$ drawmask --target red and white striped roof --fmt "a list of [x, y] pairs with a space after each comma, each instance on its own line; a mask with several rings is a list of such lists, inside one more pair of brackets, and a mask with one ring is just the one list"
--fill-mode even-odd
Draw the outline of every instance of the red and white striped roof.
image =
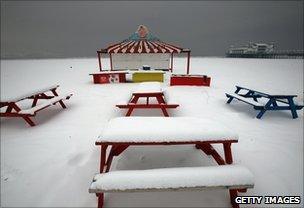
[[177, 46], [160, 41], [159, 39], [155, 37], [150, 34], [145, 26], [139, 26], [139, 30], [127, 39], [119, 43], [118, 43], [111, 45], [105, 49], [106, 53], [180, 53], [186, 50]]
[[121, 42], [108, 47], [107, 49], [107, 53], [180, 53], [182, 50], [182, 48], [166, 43], [159, 41], [140, 40], [138, 41], [131, 40], [129, 41]]

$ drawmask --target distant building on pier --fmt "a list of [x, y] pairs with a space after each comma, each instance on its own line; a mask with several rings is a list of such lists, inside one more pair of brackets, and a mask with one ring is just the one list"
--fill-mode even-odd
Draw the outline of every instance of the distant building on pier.
[[278, 51], [274, 50], [274, 44], [260, 43], [254, 43], [250, 42], [249, 44], [245, 46], [239, 47], [230, 46], [229, 50], [226, 53], [226, 57], [248, 58], [303, 58], [304, 54], [303, 50], [290, 50]]

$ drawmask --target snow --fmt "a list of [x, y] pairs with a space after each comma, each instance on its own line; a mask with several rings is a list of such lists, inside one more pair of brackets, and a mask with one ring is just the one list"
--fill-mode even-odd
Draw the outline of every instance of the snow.
[[142, 84], [141, 82], [135, 90], [134, 93], [147, 93], [162, 92], [162, 90], [160, 82], [142, 82]]
[[[94, 142], [112, 118], [124, 116], [125, 112], [114, 106], [124, 96], [129, 96], [138, 83], [93, 84], [92, 76], [88, 76], [89, 73], [98, 72], [98, 59], [88, 59], [19, 60], [1, 60], [1, 90], [17, 93], [20, 89], [30, 91], [46, 85], [60, 84], [57, 94], [62, 95], [66, 92], [73, 92], [73, 97], [65, 103], [67, 108], [63, 110], [59, 104], [38, 113], [34, 118], [36, 126], [31, 128], [20, 118], [1, 118], [1, 207], [97, 207], [96, 195], [87, 193], [94, 174], [99, 172], [100, 147], [95, 146]], [[267, 111], [262, 119], [255, 119], [257, 111], [241, 102], [234, 102], [233, 105], [226, 104], [227, 98], [224, 93], [235, 91], [235, 84], [262, 91], [275, 91], [281, 94], [297, 94], [296, 101], [303, 105], [303, 60], [283, 59], [191, 58], [191, 74], [206, 74], [212, 78], [211, 87], [173, 86], [166, 89], [181, 106], [168, 111], [171, 117], [194, 117], [216, 120], [239, 134], [239, 142], [232, 145], [234, 163], [248, 168], [255, 177], [255, 187], [240, 195], [250, 196], [255, 195], [303, 195], [303, 109], [298, 111], [299, 118], [293, 120], [290, 111]], [[199, 167], [216, 165], [213, 159], [190, 145], [130, 147], [112, 162], [111, 171], [182, 167]], [[105, 195], [105, 207], [231, 207], [227, 190], [139, 193], [113, 193]], [[138, 116], [162, 116], [162, 112], [157, 109], [142, 110], [138, 109], [131, 115]], [[174, 58], [174, 73], [185, 73], [186, 59]], [[104, 67], [110, 66], [109, 59], [103, 59]], [[213, 145], [222, 154], [222, 145]], [[269, 205], [255, 203], [254, 207], [264, 207]], [[286, 207], [286, 205], [273, 205], [273, 207]], [[303, 207], [303, 199], [301, 203], [298, 207]], [[167, 83], [169, 77], [165, 76]]]
[[72, 96], [72, 94], [68, 94], [64, 96], [62, 95], [60, 95], [48, 100], [45, 100], [44, 102], [29, 109], [22, 110], [18, 113], [22, 114], [26, 114], [35, 115], [36, 111], [37, 111], [48, 106], [60, 101], [60, 100], [64, 100]]
[[31, 96], [45, 92], [58, 87], [58, 85], [53, 85], [49, 86], [44, 84], [35, 89], [27, 90], [27, 88], [26, 87], [22, 87], [17, 90], [11, 90], [13, 91], [5, 90], [4, 91], [5, 87], [1, 87], [1, 102], [15, 102], [26, 98]]
[[125, 105], [129, 104], [129, 100], [130, 101], [132, 97], [132, 93], [130, 91], [130, 94], [126, 96], [122, 96], [124, 97], [115, 104], [117, 105]]
[[125, 73], [126, 74], [130, 72], [127, 70], [124, 71], [120, 70], [116, 70], [114, 71], [102, 71], [91, 73], [90, 74], [90, 75], [101, 74], [110, 74]]
[[111, 119], [105, 129], [99, 137], [98, 142], [109, 142], [113, 143], [120, 142], [124, 143], [133, 142], [141, 143], [157, 142], [155, 143], [168, 142], [205, 141], [214, 141], [237, 140], [239, 135], [225, 126], [211, 119], [187, 117], [120, 117], [118, 118]]
[[133, 74], [137, 73], [141, 73], [143, 74], [150, 73], [160, 73], [164, 74], [166, 72], [159, 70], [138, 70], [136, 71], [130, 71], [130, 73], [135, 73]]
[[253, 90], [255, 93], [256, 94], [260, 95], [264, 97], [269, 97], [269, 95], [273, 96], [288, 95], [292, 96], [296, 96], [298, 95], [290, 94], [279, 94], [283, 91], [282, 90], [278, 90], [266, 89], [262, 90], [264, 89], [258, 89], [260, 90], [254, 89], [249, 89], [248, 87], [240, 86], [239, 87], [243, 88], [239, 91], [241, 92], [245, 91], [247, 94], [248, 90]]
[[166, 103], [170, 105], [171, 104], [176, 104], [180, 105], [180, 104], [175, 97], [175, 95], [170, 94], [170, 90], [167, 90], [171, 88], [170, 87], [166, 87], [163, 91], [163, 93]]
[[104, 191], [123, 191], [143, 189], [168, 189], [214, 187], [229, 187], [233, 186], [246, 187], [253, 187], [254, 183], [254, 176], [247, 168], [237, 165], [224, 165], [220, 166], [200, 167], [163, 168], [161, 169], [137, 170], [130, 170], [114, 171], [95, 175], [95, 176], [89, 190], [93, 193]]
[[264, 105], [260, 103], [255, 101], [251, 98], [247, 98], [239, 95], [235, 93], [225, 93], [228, 95], [233, 97], [237, 99], [245, 102], [250, 104], [254, 106], [264, 106]]

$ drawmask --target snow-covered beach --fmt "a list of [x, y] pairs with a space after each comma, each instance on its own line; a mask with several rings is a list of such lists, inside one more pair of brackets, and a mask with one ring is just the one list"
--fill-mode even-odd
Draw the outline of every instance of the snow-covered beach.
[[[89, 74], [98, 71], [97, 59], [86, 59], [1, 60], [1, 94], [8, 92], [15, 93], [21, 88], [30, 90], [40, 86], [59, 84], [61, 93], [74, 93], [73, 97], [66, 102], [67, 108], [63, 110], [58, 104], [40, 112], [33, 118], [38, 125], [30, 128], [21, 118], [1, 118], [1, 206], [6, 207], [24, 206], [29, 207], [96, 207], [97, 203], [95, 195], [87, 192], [93, 176], [99, 169], [100, 148], [93, 144], [104, 128], [109, 119], [125, 115], [125, 111], [115, 107], [122, 97], [126, 97], [138, 84], [133, 83], [94, 85]], [[303, 110], [298, 111], [299, 118], [293, 120], [289, 111], [266, 112], [262, 119], [255, 119], [257, 112], [252, 107], [241, 102], [233, 101], [229, 106], [224, 92], [233, 92], [238, 85], [272, 93], [296, 94], [298, 103], [303, 104], [303, 59], [240, 59], [218, 58], [191, 58], [191, 74], [205, 74], [211, 77], [211, 87], [196, 87], [184, 86], [168, 87], [168, 78], [163, 85], [180, 105], [180, 108], [169, 110], [170, 116], [184, 116], [204, 118], [211, 118], [239, 133], [239, 142], [232, 146], [234, 163], [247, 167], [255, 175], [255, 187], [242, 195], [298, 195], [303, 197]], [[113, 161], [112, 170], [129, 170], [171, 167], [184, 167], [216, 165], [212, 158], [202, 155], [200, 151], [189, 145], [188, 146], [132, 147]], [[130, 193], [113, 193], [105, 195], [105, 207], [120, 207], [124, 206], [135, 207], [230, 207], [229, 196], [226, 190], [207, 190], [205, 191]], [[160, 110], [135, 110], [133, 116], [163, 116]], [[185, 59], [178, 58], [174, 60], [174, 73], [185, 73]], [[109, 65], [109, 60], [105, 58], [105, 66]]]

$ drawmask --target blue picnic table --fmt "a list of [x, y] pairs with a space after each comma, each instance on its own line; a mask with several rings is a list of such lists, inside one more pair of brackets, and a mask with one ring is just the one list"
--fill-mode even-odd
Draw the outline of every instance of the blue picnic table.
[[[227, 103], [229, 104], [234, 99], [241, 101], [253, 106], [255, 110], [259, 110], [260, 111], [256, 117], [259, 119], [262, 117], [267, 110], [271, 110], [275, 111], [282, 110], [290, 110], [293, 118], [297, 118], [298, 117], [297, 112], [297, 110], [301, 110], [304, 106], [303, 105], [299, 105], [294, 102], [294, 98], [298, 96], [296, 95], [291, 95], [273, 94], [269, 94], [255, 90], [244, 87], [238, 86], [236, 86], [236, 89], [234, 93], [226, 93], [226, 96], [228, 99]], [[260, 102], [259, 101], [260, 98], [266, 98], [268, 101], [264, 104]]]

